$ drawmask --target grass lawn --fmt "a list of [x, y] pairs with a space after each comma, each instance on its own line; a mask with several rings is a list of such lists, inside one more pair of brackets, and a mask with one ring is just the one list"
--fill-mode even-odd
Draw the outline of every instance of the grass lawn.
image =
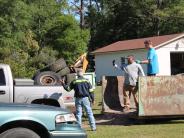
[[[109, 117], [102, 114], [101, 113], [102, 104], [101, 87], [98, 86], [95, 91], [95, 97], [96, 101], [94, 106], [93, 107], [94, 114], [97, 122], [97, 130], [96, 132], [90, 131], [90, 128], [88, 124], [88, 119], [84, 117], [83, 124], [84, 122], [84, 127], [88, 135], [88, 138], [184, 138], [184, 120], [169, 120], [171, 121], [156, 120], [142, 121], [134, 119], [135, 120], [131, 120], [124, 118], [113, 116], [114, 117]], [[103, 119], [104, 115], [106, 117], [104, 122], [103, 123]], [[119, 121], [119, 123], [116, 122]]]

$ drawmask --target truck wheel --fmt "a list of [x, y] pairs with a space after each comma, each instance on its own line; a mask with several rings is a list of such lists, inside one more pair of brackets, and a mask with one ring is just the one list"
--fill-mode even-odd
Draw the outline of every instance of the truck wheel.
[[67, 84], [69, 84], [74, 80], [76, 79], [76, 73], [70, 73], [72, 74], [67, 74], [66, 77]]
[[53, 72], [49, 71], [44, 71], [46, 72], [41, 72], [34, 77], [35, 84], [40, 85], [44, 85], [49, 86], [58, 85], [59, 84], [60, 76]]
[[63, 68], [65, 69], [60, 70], [57, 74], [61, 76], [64, 76], [70, 73], [70, 68], [68, 67]]
[[49, 66], [50, 70], [54, 72], [56, 72], [66, 67], [67, 67], [65, 60], [62, 58], [58, 60]]
[[0, 138], [40, 138], [40, 136], [38, 134], [31, 130], [26, 128], [14, 128], [7, 130], [1, 134], [0, 133]]

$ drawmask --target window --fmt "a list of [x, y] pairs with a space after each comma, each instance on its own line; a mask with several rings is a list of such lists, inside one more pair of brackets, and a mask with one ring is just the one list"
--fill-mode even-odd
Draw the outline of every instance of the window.
[[126, 58], [125, 57], [121, 57], [121, 65], [126, 64]]
[[6, 85], [5, 77], [3, 69], [0, 69], [0, 86]]

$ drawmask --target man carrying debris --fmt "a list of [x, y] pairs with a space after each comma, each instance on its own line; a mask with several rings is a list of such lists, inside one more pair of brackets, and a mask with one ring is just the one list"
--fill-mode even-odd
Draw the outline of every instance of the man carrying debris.
[[137, 94], [138, 86], [138, 76], [140, 75], [145, 76], [144, 73], [144, 72], [140, 64], [137, 64], [135, 61], [135, 59], [133, 55], [129, 55], [127, 58], [128, 62], [128, 64], [123, 64], [120, 68], [116, 63], [115, 65], [115, 60], [113, 60], [113, 66], [116, 68], [118, 68], [124, 71], [125, 75], [125, 77], [123, 89], [124, 102], [124, 106], [123, 111], [129, 111], [130, 107], [130, 96], [132, 93], [136, 107], [138, 108], [138, 98]]

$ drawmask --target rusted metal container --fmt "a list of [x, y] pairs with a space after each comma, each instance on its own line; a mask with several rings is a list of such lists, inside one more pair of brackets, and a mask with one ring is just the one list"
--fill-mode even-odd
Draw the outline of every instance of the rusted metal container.
[[[139, 98], [138, 117], [160, 117], [167, 116], [171, 117], [184, 116], [184, 76], [180, 75], [177, 75], [173, 76], [157, 76], [151, 77], [147, 76], [143, 77], [139, 77], [139, 85], [138, 94]], [[123, 87], [124, 77], [120, 76], [104, 76], [102, 82], [103, 98], [102, 107], [102, 111], [105, 112], [111, 112], [115, 113], [118, 112], [122, 112], [123, 102]]]
[[103, 96], [102, 107], [102, 111], [105, 112], [115, 112], [120, 111], [122, 110], [123, 102], [123, 86], [124, 78], [121, 76], [103, 76], [102, 81], [102, 92]]
[[139, 92], [138, 90], [139, 96], [139, 108], [138, 115], [141, 116], [179, 116], [184, 115], [184, 76], [180, 75], [176, 76], [164, 76], [144, 77], [140, 77], [139, 80]]

